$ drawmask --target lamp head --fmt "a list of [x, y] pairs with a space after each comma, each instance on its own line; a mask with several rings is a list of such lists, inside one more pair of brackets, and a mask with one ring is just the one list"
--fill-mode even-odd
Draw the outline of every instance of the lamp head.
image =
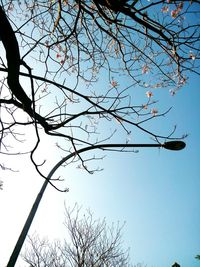
[[166, 142], [161, 146], [164, 147], [166, 149], [170, 150], [174, 150], [176, 151], [184, 149], [186, 145], [185, 142], [181, 141], [168, 141], [170, 142]]

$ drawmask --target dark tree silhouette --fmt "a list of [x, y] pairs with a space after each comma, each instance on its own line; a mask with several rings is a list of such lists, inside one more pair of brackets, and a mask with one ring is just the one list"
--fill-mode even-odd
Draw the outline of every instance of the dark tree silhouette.
[[0, 8], [1, 24], [0, 35], [6, 52], [6, 56], [8, 69], [8, 77], [7, 79], [8, 85], [11, 91], [18, 100], [25, 105], [29, 107], [31, 106], [31, 101], [24, 91], [19, 82], [19, 72], [21, 61], [18, 43], [14, 33], [8, 20], [1, 6]]
[[92, 213], [88, 211], [81, 217], [79, 206], [73, 209], [66, 209], [66, 219], [65, 223], [66, 229], [66, 235], [63, 241], [59, 241], [51, 242], [46, 239], [41, 239], [37, 236], [29, 236], [26, 249], [22, 256], [26, 263], [33, 267], [50, 266], [64, 266], [72, 267], [76, 266], [83, 267], [90, 267], [99, 266], [104, 267], [108, 266], [113, 267], [131, 267], [128, 251], [122, 247], [122, 227], [118, 225], [117, 226], [113, 225], [109, 227], [104, 219], [102, 220], [95, 220]]
[[[65, 145], [57, 144], [65, 154], [75, 152], [81, 147], [91, 147], [97, 145], [101, 148], [101, 144], [117, 144], [116, 140], [125, 145], [134, 132], [138, 130], [144, 135], [152, 137], [158, 143], [175, 138], [174, 129], [165, 134], [155, 127], [153, 123], [156, 118], [164, 116], [169, 110], [158, 113], [151, 92], [154, 88], [170, 88], [172, 95], [186, 83], [190, 72], [199, 75], [199, 1], [175, 1], [163, 0], [150, 2], [146, 1], [71, 0], [43, 1], [17, 1], [1, 0], [0, 17], [1, 22], [0, 37], [2, 41], [0, 74], [1, 73], [0, 107], [1, 125], [0, 131], [1, 153], [5, 154], [24, 153], [26, 147], [21, 144], [19, 151], [9, 148], [10, 138], [20, 143], [19, 135], [24, 134], [25, 127], [33, 130], [31, 140], [36, 140], [27, 151], [38, 172], [45, 177], [34, 155], [40, 144], [43, 132], [48, 135], [64, 141]], [[148, 90], [146, 99], [138, 104], [134, 97], [134, 88], [140, 87]], [[85, 163], [86, 158], [77, 154], [73, 162], [80, 160], [82, 167], [90, 172]], [[104, 127], [112, 129], [105, 134]], [[117, 136], [117, 128], [121, 136]], [[124, 134], [122, 138], [121, 130]]]

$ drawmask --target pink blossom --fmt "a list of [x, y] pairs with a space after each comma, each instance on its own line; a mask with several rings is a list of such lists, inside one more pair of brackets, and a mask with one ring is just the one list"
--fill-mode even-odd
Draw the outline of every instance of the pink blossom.
[[149, 69], [150, 68], [146, 65], [144, 65], [144, 67], [142, 69], [142, 74], [144, 74], [148, 73]]
[[190, 59], [195, 60], [196, 57], [195, 56], [191, 50], [189, 55]]
[[146, 94], [147, 97], [149, 98], [153, 96], [153, 93], [151, 91], [147, 91]]
[[177, 8], [176, 9], [171, 11], [171, 16], [174, 18], [176, 18], [179, 13], [179, 11], [180, 13], [183, 8], [183, 2], [180, 2]]
[[145, 105], [142, 105], [142, 108], [146, 110], [148, 109], [148, 105], [147, 104], [143, 104]]
[[177, 11], [180, 12], [183, 8], [183, 2], [180, 2], [178, 6]]
[[169, 11], [169, 7], [167, 6], [165, 6], [161, 8], [161, 12], [166, 13]]
[[187, 77], [182, 77], [182, 79], [180, 79], [179, 84], [184, 85], [185, 84], [187, 79], [185, 78]]
[[113, 87], [117, 87], [118, 85], [118, 83], [116, 81], [112, 80], [111, 84]]
[[176, 18], [178, 14], [178, 11], [176, 10], [172, 10], [171, 13], [171, 17]]
[[154, 117], [155, 116], [158, 114], [158, 110], [155, 108], [154, 107], [151, 111], [151, 113]]

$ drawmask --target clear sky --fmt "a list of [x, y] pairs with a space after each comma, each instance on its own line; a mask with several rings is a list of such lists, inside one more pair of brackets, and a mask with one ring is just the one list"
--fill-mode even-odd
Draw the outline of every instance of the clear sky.
[[[63, 238], [64, 202], [68, 205], [72, 205], [76, 202], [84, 208], [91, 208], [96, 217], [106, 217], [108, 223], [120, 221], [122, 223], [126, 221], [124, 229], [124, 245], [131, 248], [131, 258], [133, 263], [142, 262], [148, 266], [161, 267], [169, 267], [176, 261], [183, 267], [197, 267], [200, 263], [193, 257], [200, 252], [200, 239], [199, 235], [200, 221], [200, 197], [199, 193], [200, 183], [200, 160], [199, 156], [200, 146], [199, 138], [200, 134], [199, 108], [198, 97], [199, 78], [193, 78], [190, 83], [174, 97], [168, 96], [168, 92], [155, 91], [154, 94], [160, 97], [164, 96], [168, 105], [174, 106], [171, 113], [160, 123], [160, 127], [165, 127], [166, 122], [173, 125], [177, 122], [178, 132], [190, 134], [186, 140], [187, 146], [183, 151], [176, 152], [159, 149], [140, 149], [139, 153], [109, 153], [103, 161], [98, 162], [99, 166], [105, 169], [101, 172], [91, 175], [71, 167], [62, 168], [57, 172], [65, 178], [64, 184], [70, 188], [69, 193], [59, 193], [49, 187], [39, 209], [31, 229], [31, 233], [36, 231], [51, 238]], [[1, 212], [0, 229], [0, 266], [5, 266], [33, 201], [43, 181], [35, 173], [32, 166], [22, 158], [7, 160], [22, 171], [18, 173], [6, 172], [1, 171], [1, 177], [4, 181], [4, 190], [0, 192], [0, 208]], [[54, 161], [54, 151], [50, 152], [47, 140], [45, 153], [52, 154], [52, 165]]]
[[[30, 233], [38, 232], [42, 236], [47, 236], [51, 239], [58, 238], [63, 238], [64, 228], [63, 224], [64, 218], [64, 202], [71, 207], [76, 202], [85, 209], [89, 208], [93, 211], [96, 218], [106, 217], [108, 223], [117, 222], [126, 222], [123, 232], [124, 247], [130, 247], [131, 261], [135, 264], [140, 262], [149, 267], [169, 267], [176, 261], [183, 267], [197, 267], [200, 263], [194, 258], [200, 251], [200, 196], [199, 192], [200, 184], [200, 147], [199, 90], [200, 78], [191, 76], [189, 83], [174, 96], [170, 96], [168, 89], [155, 89], [153, 93], [155, 98], [160, 100], [159, 109], [173, 107], [170, 113], [166, 115], [166, 118], [158, 119], [157, 124], [159, 130], [168, 129], [177, 124], [177, 134], [190, 134], [186, 139], [187, 146], [184, 150], [177, 152], [169, 151], [162, 149], [140, 149], [138, 153], [108, 153], [104, 159], [94, 163], [93, 165], [103, 167], [103, 171], [90, 175], [74, 166], [61, 167], [56, 175], [60, 175], [66, 180], [60, 183], [61, 187], [69, 187], [70, 191], [66, 193], [59, 193], [49, 186], [42, 201], [31, 228]], [[1, 171], [0, 177], [4, 182], [4, 188], [0, 193], [0, 209], [1, 213], [0, 224], [0, 267], [5, 267], [33, 202], [43, 182], [42, 178], [38, 176], [33, 167], [24, 155], [20, 157], [6, 157], [7, 165], [11, 165], [20, 172]], [[50, 161], [46, 171], [50, 171], [60, 157], [51, 139], [46, 138], [42, 156], [49, 155]], [[143, 141], [139, 135], [133, 141]], [[0, 153], [0, 161], [5, 160]], [[19, 262], [18, 267], [25, 266]], [[153, 142], [149, 138], [149, 143]]]

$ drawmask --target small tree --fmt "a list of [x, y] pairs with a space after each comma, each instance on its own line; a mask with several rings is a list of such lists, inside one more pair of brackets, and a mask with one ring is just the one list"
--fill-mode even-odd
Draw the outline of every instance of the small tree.
[[132, 265], [129, 262], [129, 255], [128, 250], [124, 250], [122, 243], [122, 226], [112, 224], [111, 227], [108, 226], [105, 219], [100, 220], [95, 220], [90, 210], [87, 210], [85, 214], [81, 217], [80, 214], [80, 209], [77, 205], [72, 209], [66, 209], [66, 217], [65, 224], [67, 232], [63, 243], [59, 241], [56, 241], [52, 243], [45, 239], [41, 239], [37, 236], [29, 237], [29, 243], [22, 257], [31, 267], [40, 267], [49, 266], [54, 267], [58, 266], [67, 267], [108, 267], [127, 267]]

